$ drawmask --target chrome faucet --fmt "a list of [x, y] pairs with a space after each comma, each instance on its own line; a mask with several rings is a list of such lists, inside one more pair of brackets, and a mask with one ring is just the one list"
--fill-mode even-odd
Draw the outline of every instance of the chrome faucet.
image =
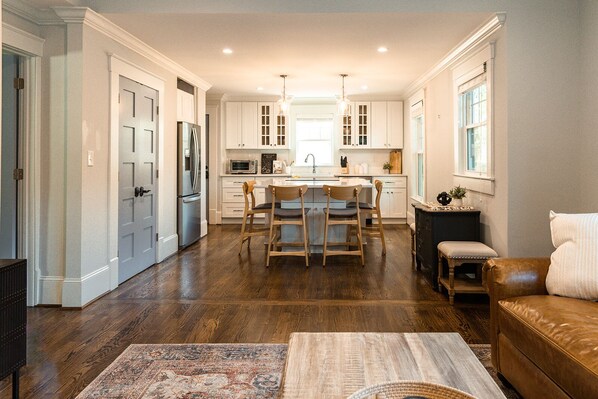
[[306, 157], [304, 162], [307, 163], [309, 156], [312, 156], [313, 163], [312, 164], [312, 173], [315, 174], [316, 172], [315, 160], [315, 156], [311, 153], [309, 153]]

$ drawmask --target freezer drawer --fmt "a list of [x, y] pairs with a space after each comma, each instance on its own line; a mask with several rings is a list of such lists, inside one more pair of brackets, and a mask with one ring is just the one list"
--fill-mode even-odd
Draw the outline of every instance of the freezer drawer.
[[178, 199], [178, 227], [179, 247], [185, 247], [197, 241], [201, 236], [201, 195], [190, 195], [192, 196], [180, 197]]

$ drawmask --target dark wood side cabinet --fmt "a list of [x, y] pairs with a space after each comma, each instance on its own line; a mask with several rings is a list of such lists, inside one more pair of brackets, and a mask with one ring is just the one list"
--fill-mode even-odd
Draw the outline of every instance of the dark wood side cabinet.
[[443, 241], [480, 241], [480, 210], [461, 210], [457, 211], [449, 210], [433, 210], [425, 206], [414, 204], [415, 212], [416, 234], [416, 258], [418, 269], [420, 268], [434, 288], [436, 288], [438, 275], [438, 258], [437, 245]]
[[26, 363], [26, 287], [27, 265], [26, 260], [0, 260], [0, 381], [12, 374], [13, 380], [13, 398], [19, 398], [19, 371]]

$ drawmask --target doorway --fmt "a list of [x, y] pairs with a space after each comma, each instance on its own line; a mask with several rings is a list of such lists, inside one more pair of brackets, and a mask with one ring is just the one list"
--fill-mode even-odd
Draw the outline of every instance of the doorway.
[[118, 251], [119, 265], [118, 280], [119, 284], [155, 264], [157, 235], [156, 230], [156, 156], [158, 124], [158, 91], [122, 76], [119, 81], [119, 174], [118, 191], [119, 195], [118, 220]]
[[20, 91], [23, 87], [23, 81], [21, 77], [22, 65], [21, 56], [3, 51], [2, 58], [2, 130], [0, 148], [0, 258], [7, 259], [13, 259], [19, 257], [19, 226], [20, 200], [19, 195], [20, 187], [23, 177], [23, 170], [21, 166], [21, 135], [20, 131], [22, 116], [21, 96]]

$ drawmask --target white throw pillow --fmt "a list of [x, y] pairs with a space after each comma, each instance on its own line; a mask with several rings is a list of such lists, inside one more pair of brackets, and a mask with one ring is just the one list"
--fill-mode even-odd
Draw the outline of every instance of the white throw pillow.
[[546, 286], [549, 294], [591, 300], [598, 300], [598, 213], [586, 214], [561, 214], [550, 211], [550, 225], [553, 245], [556, 249], [551, 256], [551, 262], [546, 280]]

